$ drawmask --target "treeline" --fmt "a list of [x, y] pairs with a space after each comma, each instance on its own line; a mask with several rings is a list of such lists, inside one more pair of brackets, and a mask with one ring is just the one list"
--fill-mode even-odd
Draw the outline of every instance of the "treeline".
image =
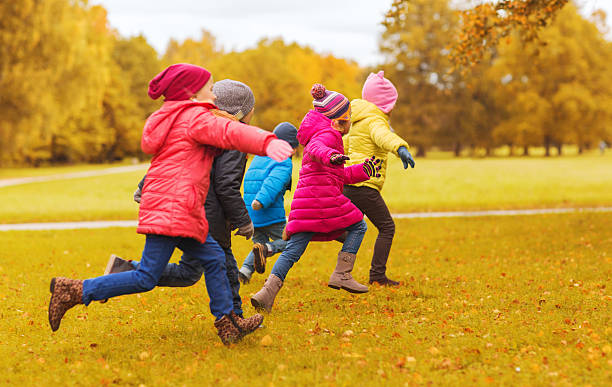
[[[316, 81], [353, 98], [359, 97], [362, 83], [370, 69], [358, 67], [357, 63], [318, 53], [309, 48], [275, 39], [260, 41], [255, 47], [239, 52], [223, 50], [210, 33], [203, 31], [201, 38], [170, 42], [162, 56], [142, 37], [124, 38], [110, 27], [104, 7], [90, 6], [86, 0], [15, 0], [0, 3], [0, 97], [0, 165], [38, 165], [52, 163], [111, 161], [134, 156], [141, 157], [139, 141], [144, 121], [162, 102], [149, 100], [146, 93], [148, 81], [167, 64], [189, 62], [209, 68], [216, 79], [230, 78], [248, 82], [256, 96], [255, 124], [271, 130], [278, 122], [287, 120], [297, 124], [311, 106], [310, 87]], [[381, 40], [381, 51], [386, 55], [385, 74], [398, 85], [400, 99], [392, 117], [392, 126], [422, 153], [434, 146], [453, 149], [458, 153], [464, 148], [489, 150], [500, 145], [511, 145], [511, 149], [577, 143], [582, 150], [602, 139], [610, 141], [612, 128], [612, 44], [604, 39], [605, 17], [595, 14], [592, 21], [581, 17], [572, 5], [565, 6], [552, 25], [542, 31], [540, 42], [526, 45], [511, 37], [467, 72], [455, 69], [449, 58], [449, 47], [456, 38], [460, 22], [457, 11], [450, 8], [448, 0], [396, 0], [382, 22], [386, 29]]]
[[216, 44], [214, 37], [204, 30], [199, 40], [171, 41], [162, 57], [143, 37], [124, 38], [109, 26], [106, 10], [99, 6], [91, 6], [84, 0], [15, 0], [0, 3], [0, 91], [0, 161], [0, 165], [34, 165], [77, 162], [105, 162], [135, 156], [140, 157], [140, 137], [145, 119], [161, 105], [161, 101], [152, 101], [147, 95], [148, 81], [169, 63], [188, 62], [201, 65], [211, 70], [217, 80], [229, 77], [249, 83], [256, 96], [256, 124], [271, 130], [280, 121], [287, 120], [297, 123], [311, 104], [309, 90], [313, 82], [323, 81], [332, 89], [342, 90], [352, 97], [358, 97], [363, 70], [355, 63], [316, 53], [312, 49], [278, 40], [263, 40], [254, 48], [240, 52], [226, 52]]
[[[505, 145], [513, 152], [527, 154], [530, 146], [545, 147], [548, 156], [552, 146], [561, 150], [563, 144], [576, 144], [580, 152], [605, 139], [609, 144], [612, 136], [612, 43], [604, 38], [606, 28], [604, 12], [597, 12], [588, 20], [581, 16], [573, 3], [568, 3], [558, 12], [551, 25], [541, 30], [537, 40], [527, 43], [515, 35], [507, 35], [495, 49], [486, 53], [480, 62], [467, 69], [457, 69], [449, 58], [449, 49], [460, 33], [461, 21], [447, 0], [395, 0], [383, 23], [386, 29], [380, 47], [387, 59], [386, 73], [399, 86], [400, 102], [392, 117], [393, 127], [418, 148], [422, 156], [432, 145], [454, 150], [457, 155], [465, 148], [490, 153], [493, 148]], [[469, 49], [464, 55], [471, 56]]]

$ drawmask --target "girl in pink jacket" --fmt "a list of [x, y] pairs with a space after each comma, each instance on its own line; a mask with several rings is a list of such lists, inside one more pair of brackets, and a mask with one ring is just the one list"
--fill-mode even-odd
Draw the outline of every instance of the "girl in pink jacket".
[[343, 165], [348, 158], [344, 153], [342, 135], [347, 133], [350, 127], [350, 104], [346, 97], [334, 91], [327, 91], [321, 84], [315, 84], [312, 89], [314, 110], [308, 111], [299, 128], [297, 138], [304, 147], [303, 159], [297, 186], [291, 206], [286, 232], [289, 241], [284, 250], [275, 263], [269, 276], [262, 289], [251, 298], [251, 303], [255, 308], [270, 311], [289, 270], [301, 257], [310, 241], [327, 241], [337, 239], [347, 232], [343, 246], [338, 256], [337, 266], [331, 276], [328, 286], [335, 289], [343, 289], [353, 293], [366, 293], [368, 288], [354, 280], [351, 274], [357, 253], [367, 228], [362, 212], [353, 205], [342, 193], [343, 185], [357, 183], [378, 175], [379, 161], [373, 158], [349, 167]]
[[60, 277], [52, 278], [50, 286], [49, 321], [53, 331], [57, 330], [66, 311], [76, 305], [123, 295], [149, 291], [155, 287], [175, 248], [179, 248], [187, 255], [200, 259], [205, 271], [205, 280], [210, 299], [210, 311], [216, 317], [215, 326], [222, 341], [226, 344], [239, 340], [262, 324], [263, 316], [256, 315], [244, 320], [232, 312], [232, 297], [225, 269], [225, 256], [220, 246], [209, 236], [204, 204], [210, 181], [209, 174], [213, 160], [217, 153], [216, 148], [237, 149], [243, 152], [269, 156], [279, 162], [292, 154], [292, 147], [269, 132], [235, 121], [213, 115], [209, 110], [214, 108], [215, 95], [212, 91], [213, 82], [211, 74], [203, 68], [187, 64], [177, 64], [169, 67], [155, 77], [149, 84], [149, 97], [156, 99], [163, 95], [165, 99], [163, 106], [148, 118], [144, 128], [141, 144], [144, 152], [154, 155], [142, 193], [137, 232], [147, 235], [140, 265], [137, 270], [107, 275], [82, 281]]

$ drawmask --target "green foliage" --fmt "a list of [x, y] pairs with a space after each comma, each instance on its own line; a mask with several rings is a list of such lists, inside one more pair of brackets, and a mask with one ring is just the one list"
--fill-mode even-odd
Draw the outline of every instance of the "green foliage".
[[[104, 304], [94, 302], [89, 307], [78, 306], [67, 313], [58, 332], [51, 333], [46, 318], [50, 278], [60, 274], [82, 279], [102, 274], [110, 252], [127, 257], [139, 257], [145, 238], [124, 229], [0, 233], [0, 243], [11, 258], [0, 261], [0, 383], [10, 385], [232, 385], [346, 386], [361, 385], [577, 385], [581, 384], [604, 385], [611, 379], [612, 327], [609, 310], [612, 257], [612, 223], [608, 213], [547, 216], [424, 220], [398, 220], [388, 275], [404, 283], [397, 289], [371, 287], [368, 294], [354, 295], [326, 287], [340, 244], [316, 242], [293, 268], [262, 328], [230, 348], [223, 347], [215, 334], [203, 280], [191, 288], [159, 288], [145, 294], [120, 296]], [[370, 227], [359, 253], [354, 273], [359, 281], [366, 280], [376, 232]], [[250, 284], [241, 288], [247, 316], [254, 312], [248, 303], [249, 295], [260, 289], [265, 277], [256, 274]], [[235, 256], [241, 262], [252, 243], [235, 237]]]

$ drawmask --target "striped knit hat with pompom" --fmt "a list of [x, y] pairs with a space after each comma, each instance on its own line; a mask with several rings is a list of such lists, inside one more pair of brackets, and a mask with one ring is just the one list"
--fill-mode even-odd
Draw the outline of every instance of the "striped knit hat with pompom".
[[313, 84], [311, 91], [311, 95], [314, 97], [313, 104], [315, 110], [320, 113], [331, 119], [337, 119], [346, 113], [350, 105], [349, 100], [343, 95], [337, 92], [326, 90], [324, 86], [320, 84]]

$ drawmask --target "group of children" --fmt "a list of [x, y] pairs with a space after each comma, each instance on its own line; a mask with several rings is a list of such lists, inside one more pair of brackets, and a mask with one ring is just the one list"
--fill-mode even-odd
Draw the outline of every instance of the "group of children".
[[[262, 288], [250, 298], [256, 310], [270, 311], [291, 267], [300, 259], [310, 241], [343, 241], [328, 287], [356, 293], [368, 292], [368, 287], [357, 282], [350, 274], [367, 227], [363, 217], [364, 212], [379, 230], [370, 272], [370, 284], [399, 285], [386, 277], [386, 265], [394, 232], [394, 224], [380, 192], [384, 181], [388, 152], [395, 152], [402, 160], [405, 168], [415, 166], [406, 142], [392, 132], [388, 117], [397, 99], [397, 91], [383, 73], [371, 74], [364, 84], [362, 98], [351, 102], [343, 95], [316, 83], [311, 90], [314, 109], [307, 113], [298, 130], [288, 122], [280, 123], [271, 133], [249, 125], [254, 112], [255, 99], [249, 87], [239, 81], [225, 80], [214, 83], [211, 74], [203, 68], [187, 64], [176, 64], [165, 69], [149, 83], [149, 96], [154, 99], [164, 96], [164, 105], [147, 119], [141, 143], [143, 151], [153, 155], [151, 165], [133, 197], [140, 204], [138, 232], [147, 236], [140, 261], [123, 259], [112, 255], [103, 276], [82, 281], [61, 277], [52, 278], [50, 286], [49, 319], [52, 330], [57, 330], [64, 315], [70, 308], [96, 300], [105, 302], [108, 298], [152, 290], [156, 286], [191, 286], [204, 277], [218, 334], [224, 344], [235, 342], [259, 327], [264, 318], [259, 313], [245, 319], [239, 294], [240, 282], [249, 282], [254, 272], [264, 273], [267, 258], [281, 252]], [[292, 155], [299, 144], [304, 146], [302, 166], [287, 223], [284, 208], [284, 193], [291, 189]], [[237, 234], [254, 240], [253, 249], [239, 269], [231, 248], [231, 232], [237, 228]], [[169, 260], [176, 247], [184, 252], [178, 264], [170, 264]], [[245, 175], [247, 153], [256, 155]], [[239, 192], [244, 175], [244, 200]]]

